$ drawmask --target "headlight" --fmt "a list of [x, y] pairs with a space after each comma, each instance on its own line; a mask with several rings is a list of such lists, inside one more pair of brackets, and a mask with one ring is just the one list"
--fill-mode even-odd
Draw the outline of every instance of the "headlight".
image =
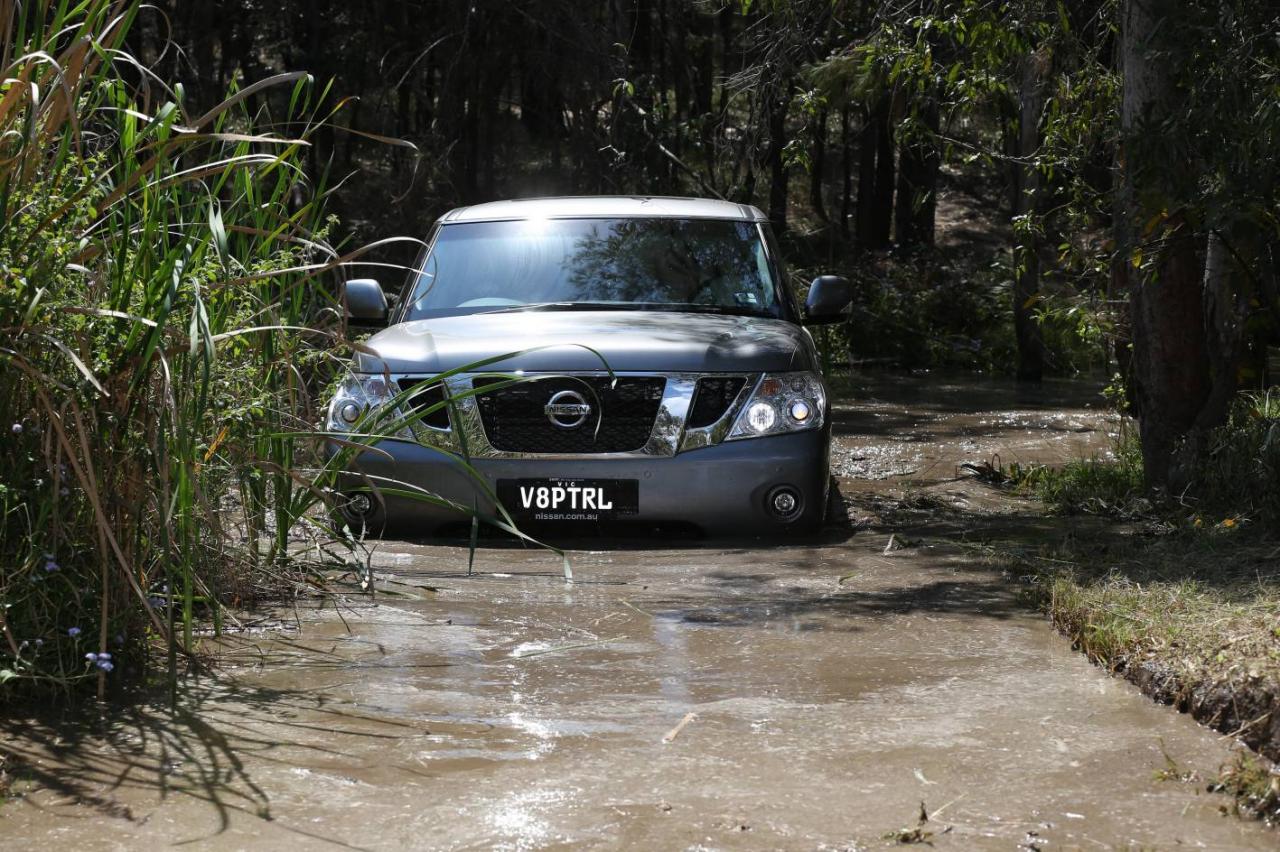
[[825, 388], [819, 375], [812, 372], [768, 373], [760, 379], [746, 405], [737, 418], [728, 436], [729, 440], [818, 429], [823, 426], [826, 406]]
[[[364, 418], [369, 411], [388, 402], [396, 393], [381, 374], [352, 374], [341, 384], [329, 407], [326, 429], [333, 432], [349, 432]], [[363, 428], [359, 431], [373, 431]], [[379, 429], [384, 424], [378, 424]]]

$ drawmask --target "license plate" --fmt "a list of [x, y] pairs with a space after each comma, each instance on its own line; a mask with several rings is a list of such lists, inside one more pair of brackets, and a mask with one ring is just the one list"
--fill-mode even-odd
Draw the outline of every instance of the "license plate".
[[603, 520], [638, 514], [638, 480], [551, 478], [534, 479], [501, 480], [497, 481], [497, 494], [503, 504], [514, 516], [539, 521]]

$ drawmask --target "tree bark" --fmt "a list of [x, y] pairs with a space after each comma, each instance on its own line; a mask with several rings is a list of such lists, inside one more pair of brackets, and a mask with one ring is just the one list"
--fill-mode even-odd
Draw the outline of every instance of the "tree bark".
[[824, 223], [828, 223], [829, 219], [823, 197], [823, 190], [826, 168], [826, 143], [828, 119], [828, 111], [824, 109], [819, 112], [813, 127], [813, 146], [811, 162], [809, 194], [810, 205], [817, 219]]
[[877, 120], [876, 133], [877, 150], [874, 189], [874, 208], [872, 242], [875, 248], [887, 248], [891, 242], [896, 172], [894, 143], [890, 115], [890, 100], [887, 95], [882, 100]]
[[[721, 49], [721, 77], [727, 79], [736, 68], [737, 64], [733, 55], [734, 33], [734, 4], [726, 4], [717, 14], [717, 19], [719, 38]], [[722, 84], [716, 109], [717, 113], [725, 115], [727, 111], [730, 94], [730, 87]]]
[[840, 114], [841, 132], [841, 146], [842, 184], [840, 214], [840, 234], [847, 239], [849, 235], [849, 225], [853, 209], [852, 148], [850, 141], [850, 110], [847, 103], [842, 109]]
[[691, 54], [689, 69], [692, 90], [694, 118], [700, 130], [699, 140], [705, 156], [710, 156], [713, 140], [711, 115], [713, 107], [715, 76], [715, 34], [714, 19], [700, 9], [694, 8], [689, 12], [695, 35], [694, 49]]
[[[1043, 375], [1044, 347], [1041, 327], [1035, 313], [1040, 297], [1040, 248], [1036, 227], [1022, 228], [1021, 244], [1015, 247], [1015, 279], [1013, 291], [1013, 310], [1017, 351], [1017, 380], [1025, 382], [1041, 382]], [[1020, 82], [1017, 155], [1014, 184], [1013, 217], [1037, 217], [1040, 211], [1040, 175], [1032, 160], [1040, 146], [1039, 122], [1043, 99], [1039, 57], [1033, 54], [1024, 59]]]
[[[1177, 27], [1179, 0], [1123, 0], [1121, 20], [1121, 50], [1123, 81], [1121, 116], [1123, 175], [1116, 219], [1117, 263], [1125, 265], [1130, 294], [1133, 393], [1137, 410], [1146, 477], [1151, 486], [1181, 485], [1170, 480], [1174, 450], [1196, 423], [1212, 389], [1202, 300], [1203, 278], [1197, 254], [1197, 240], [1180, 212], [1164, 215], [1171, 202], [1162, 175], [1165, 162], [1155, 163], [1150, 153], [1162, 118], [1175, 105], [1169, 56], [1153, 55], [1163, 32]], [[1161, 238], [1147, 246], [1138, 245], [1138, 237], [1158, 233]], [[1155, 252], [1155, 259], [1143, 262], [1143, 251]]]
[[1203, 278], [1203, 305], [1205, 316], [1211, 379], [1211, 390], [1207, 401], [1198, 418], [1198, 423], [1218, 419], [1219, 412], [1224, 415], [1234, 393], [1236, 384], [1235, 367], [1239, 355], [1238, 350], [1243, 341], [1241, 312], [1237, 310], [1231, 284], [1230, 260], [1225, 242], [1219, 233], [1211, 231], [1207, 238]]
[[1182, 485], [1184, 481], [1171, 482], [1172, 459], [1178, 444], [1196, 423], [1211, 391], [1201, 296], [1200, 267], [1195, 236], [1185, 221], [1172, 222], [1157, 255], [1154, 275], [1134, 274], [1131, 279], [1131, 323], [1133, 338], [1133, 370], [1145, 469], [1148, 481], [1155, 486]]
[[1232, 271], [1237, 262], [1232, 255], [1232, 249], [1223, 233], [1212, 229], [1207, 237], [1202, 291], [1211, 387], [1208, 397], [1197, 418], [1196, 427], [1200, 430], [1208, 430], [1226, 421], [1236, 393], [1240, 386], [1240, 373], [1246, 350], [1245, 322], [1249, 312], [1249, 291]]
[[788, 105], [788, 99], [785, 94], [790, 88], [786, 85], [783, 89], [784, 94], [769, 104], [768, 128], [769, 134], [768, 166], [770, 173], [769, 217], [778, 233], [784, 232], [787, 227], [788, 187], [789, 172], [784, 159], [784, 150], [787, 141], [785, 127]]
[[899, 252], [908, 253], [934, 245], [937, 183], [940, 161], [936, 138], [939, 127], [938, 104], [931, 98], [921, 105], [920, 118], [925, 128], [924, 133], [903, 143], [900, 147], [895, 223], [895, 237]]
[[867, 115], [860, 135], [856, 225], [856, 235], [859, 246], [865, 250], [879, 250], [887, 247], [890, 239], [893, 207], [894, 177], [893, 147], [888, 125], [888, 98], [883, 98]]

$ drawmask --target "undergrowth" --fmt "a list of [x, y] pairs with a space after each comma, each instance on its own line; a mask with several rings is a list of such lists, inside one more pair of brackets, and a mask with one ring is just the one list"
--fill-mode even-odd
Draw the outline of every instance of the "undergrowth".
[[1280, 775], [1274, 771], [1263, 761], [1251, 755], [1239, 754], [1233, 762], [1222, 770], [1217, 788], [1233, 797], [1237, 803], [1237, 808], [1246, 815], [1258, 816], [1274, 823], [1280, 820]]
[[[196, 619], [211, 616], [219, 626], [223, 605], [298, 578], [288, 549], [311, 507], [326, 500], [324, 471], [315, 474], [316, 397], [350, 351], [338, 294], [318, 276], [347, 262], [327, 243], [326, 190], [303, 174], [303, 152], [329, 116], [325, 93], [304, 73], [285, 74], [233, 91], [219, 104], [201, 110], [126, 52], [126, 36], [144, 6], [133, 0], [22, 3], [0, 0], [0, 444], [0, 697], [95, 687], [99, 695], [152, 669], [157, 650], [173, 684], [178, 672], [197, 662]], [[263, 94], [279, 88], [286, 109], [273, 112]]]
[[[852, 281], [854, 298], [848, 322], [816, 330], [827, 367], [841, 366], [849, 359], [859, 363], [887, 364], [911, 369], [942, 367], [1011, 374], [1018, 357], [1013, 329], [1012, 294], [1013, 271], [1009, 253], [996, 251], [975, 257], [951, 257], [937, 250], [900, 258], [891, 254], [865, 254], [832, 261], [804, 260], [801, 249], [802, 264], [794, 270], [793, 280], [802, 297], [810, 281], [819, 274], [840, 273]], [[1065, 310], [1041, 311], [1038, 316], [1045, 345], [1045, 369], [1048, 374], [1072, 375], [1102, 367], [1102, 349], [1095, 330], [1080, 318], [1085, 314]]]
[[1152, 506], [1145, 489], [1141, 451], [1134, 430], [1126, 425], [1117, 438], [1110, 456], [1074, 460], [1060, 466], [1012, 463], [997, 473], [1008, 486], [1022, 493], [1036, 496], [1057, 512], [1064, 514], [1088, 514], [1122, 516], [1134, 516], [1151, 510]]
[[[364, 264], [366, 252], [413, 238], [393, 238], [342, 254], [329, 242], [328, 189], [304, 170], [311, 137], [336, 129], [327, 89], [299, 71], [232, 88], [223, 102], [201, 109], [125, 50], [127, 33], [140, 13], [158, 11], [140, 0], [0, 1], [0, 448], [0, 700], [96, 688], [99, 698], [164, 669], [172, 703], [180, 673], [202, 666], [196, 625], [207, 618], [219, 632], [228, 607], [266, 595], [296, 594], [322, 585], [327, 567], [361, 568], [355, 534], [337, 516], [345, 470], [356, 456], [409, 430], [433, 410], [409, 405], [412, 388], [368, 408], [351, 432], [326, 433], [322, 408], [330, 391], [349, 375], [351, 354], [363, 345], [348, 338], [342, 288], [332, 279]], [[470, 513], [417, 485], [387, 480], [369, 488]], [[506, 516], [484, 519], [525, 539]], [[506, 355], [457, 369], [474, 369], [511, 357]], [[314, 544], [300, 557], [299, 538]]]
[[1039, 497], [1053, 510], [1065, 514], [1089, 514], [1122, 517], [1158, 517], [1172, 524], [1203, 528], [1252, 524], [1268, 530], [1280, 527], [1280, 392], [1241, 393], [1226, 423], [1207, 434], [1202, 451], [1194, 458], [1189, 486], [1180, 494], [1157, 495], [1145, 488], [1141, 449], [1135, 429], [1126, 421], [1108, 457], [1075, 460], [1060, 466], [1011, 464], [994, 473], [1001, 482], [1021, 492]]

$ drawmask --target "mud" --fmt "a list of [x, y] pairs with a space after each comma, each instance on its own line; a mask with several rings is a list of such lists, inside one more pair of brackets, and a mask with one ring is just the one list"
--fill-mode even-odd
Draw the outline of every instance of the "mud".
[[[835, 412], [847, 524], [833, 526], [819, 542], [771, 546], [643, 540], [572, 552], [576, 583], [565, 584], [553, 555], [490, 542], [469, 577], [464, 548], [385, 542], [375, 554], [382, 595], [300, 611], [301, 631], [229, 637], [220, 677], [193, 683], [177, 716], [146, 706], [97, 718], [84, 710], [56, 719], [4, 719], [3, 749], [20, 762], [16, 799], [0, 809], [0, 847], [132, 848], [187, 843], [196, 848], [531, 848], [567, 847], [850, 849], [890, 846], [898, 836], [953, 849], [1276, 848], [1275, 834], [1257, 824], [1222, 816], [1229, 800], [1203, 790], [1230, 753], [1230, 742], [1093, 667], [1022, 600], [1015, 582], [991, 573], [965, 539], [991, 533], [1060, 534], [1066, 521], [1048, 519], [956, 470], [964, 460], [1056, 460], [1106, 451], [1108, 423], [1093, 388], [1066, 384], [1024, 397], [996, 383], [924, 375], [861, 378]], [[1170, 762], [1201, 781], [1166, 780]]]

